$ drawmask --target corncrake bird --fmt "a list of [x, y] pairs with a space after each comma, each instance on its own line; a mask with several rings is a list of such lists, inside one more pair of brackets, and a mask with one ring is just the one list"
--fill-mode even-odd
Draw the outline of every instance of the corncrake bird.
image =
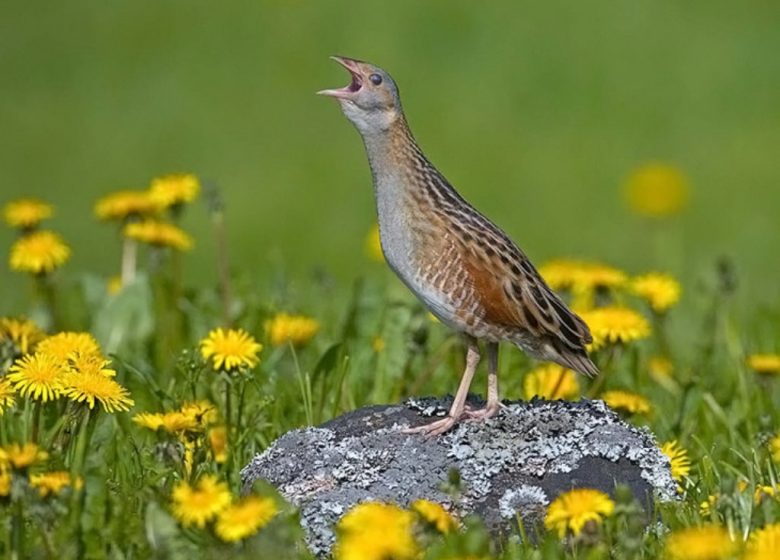
[[[337, 98], [343, 112], [361, 134], [369, 161], [375, 194], [381, 245], [388, 264], [401, 280], [441, 322], [465, 335], [467, 342], [466, 367], [447, 417], [407, 431], [433, 436], [446, 432], [464, 417], [484, 420], [497, 414], [501, 407], [497, 381], [498, 343], [503, 340], [514, 343], [535, 359], [555, 362], [590, 376], [599, 373], [584, 348], [592, 339], [588, 327], [546, 284], [527, 257], [504, 232], [465, 201], [446, 179], [428, 160], [416, 142], [406, 122], [396, 84], [389, 74], [375, 65], [346, 57], [331, 57], [351, 73], [351, 83], [344, 88], [323, 90], [317, 93]], [[488, 361], [488, 387], [486, 408], [474, 411], [464, 404], [480, 357], [479, 340], [485, 341]]]

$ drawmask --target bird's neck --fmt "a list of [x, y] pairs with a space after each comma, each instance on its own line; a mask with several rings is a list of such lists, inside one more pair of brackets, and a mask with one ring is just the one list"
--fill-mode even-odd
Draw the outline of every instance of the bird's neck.
[[403, 116], [399, 116], [388, 128], [374, 133], [363, 133], [362, 135], [374, 182], [374, 186], [377, 191], [385, 189], [412, 188], [414, 182], [407, 179], [413, 175], [414, 168], [427, 167], [433, 168], [423, 154]]

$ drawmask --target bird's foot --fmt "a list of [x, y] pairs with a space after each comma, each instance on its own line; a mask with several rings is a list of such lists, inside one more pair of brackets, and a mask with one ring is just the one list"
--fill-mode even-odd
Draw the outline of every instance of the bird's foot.
[[457, 424], [460, 418], [456, 418], [449, 415], [445, 417], [427, 424], [411, 428], [407, 428], [403, 430], [403, 433], [408, 434], [421, 434], [428, 439], [445, 433]]
[[467, 407], [465, 411], [465, 417], [470, 420], [477, 421], [484, 421], [497, 415], [505, 405], [499, 402], [494, 403], [488, 403], [487, 406], [481, 409], [475, 409]]

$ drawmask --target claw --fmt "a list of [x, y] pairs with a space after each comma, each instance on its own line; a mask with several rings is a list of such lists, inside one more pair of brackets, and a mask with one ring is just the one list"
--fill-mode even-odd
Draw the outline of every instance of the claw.
[[403, 430], [403, 433], [408, 434], [421, 434], [426, 438], [431, 438], [445, 433], [457, 424], [458, 419], [450, 416], [447, 416], [439, 420], [426, 424], [412, 428], [407, 428]]

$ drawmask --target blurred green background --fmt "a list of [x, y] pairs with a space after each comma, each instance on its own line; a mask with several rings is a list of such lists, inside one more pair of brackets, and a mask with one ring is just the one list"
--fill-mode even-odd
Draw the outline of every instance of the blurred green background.
[[[317, 89], [346, 85], [348, 75], [326, 57], [334, 52], [368, 60], [386, 68], [400, 85], [408, 119], [426, 153], [468, 199], [505, 229], [537, 263], [558, 255], [597, 258], [636, 272], [655, 267], [681, 275], [690, 294], [697, 278], [721, 254], [735, 259], [747, 293], [758, 302], [777, 302], [780, 192], [780, 3], [771, 1], [416, 2], [187, 1], [29, 2], [4, 1], [0, 23], [0, 204], [19, 196], [35, 195], [56, 204], [56, 215], [49, 226], [61, 232], [75, 252], [63, 271], [66, 276], [87, 269], [106, 276], [118, 271], [119, 247], [113, 227], [96, 222], [91, 208], [98, 197], [118, 188], [143, 188], [154, 175], [187, 170], [220, 184], [226, 202], [233, 266], [260, 279], [284, 270], [298, 278], [321, 266], [343, 281], [365, 271], [384, 272], [365, 257], [364, 236], [374, 219], [370, 175], [359, 138], [332, 100], [314, 96]], [[655, 159], [675, 164], [687, 174], [694, 190], [690, 206], [659, 233], [628, 211], [621, 195], [621, 185], [634, 167]], [[198, 246], [186, 259], [192, 285], [214, 283], [213, 244], [205, 204], [190, 209], [185, 221]], [[9, 271], [7, 262], [0, 268], [3, 310], [14, 310], [25, 279]], [[0, 244], [7, 252], [14, 234], [3, 227]]]

